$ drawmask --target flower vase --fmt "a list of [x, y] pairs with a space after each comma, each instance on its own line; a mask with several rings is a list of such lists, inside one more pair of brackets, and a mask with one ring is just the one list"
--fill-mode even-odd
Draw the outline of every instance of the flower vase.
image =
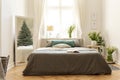
[[91, 41], [91, 45], [93, 46], [96, 46], [97, 44], [97, 42], [95, 41]]

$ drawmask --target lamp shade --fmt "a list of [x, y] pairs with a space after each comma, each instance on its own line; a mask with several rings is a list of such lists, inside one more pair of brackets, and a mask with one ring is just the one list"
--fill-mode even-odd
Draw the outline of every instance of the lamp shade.
[[47, 26], [47, 31], [53, 31], [53, 26]]

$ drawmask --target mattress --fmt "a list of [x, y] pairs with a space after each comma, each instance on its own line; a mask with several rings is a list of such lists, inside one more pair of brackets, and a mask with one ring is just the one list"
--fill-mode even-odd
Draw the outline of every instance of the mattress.
[[105, 61], [101, 54], [98, 52], [96, 51], [98, 50], [86, 48], [77, 47], [75, 48], [40, 48], [33, 51], [28, 58], [28, 62], [26, 67], [23, 72], [24, 77], [25, 76], [29, 76], [44, 75], [63, 75], [68, 74], [66, 75], [77, 74], [111, 74], [111, 70], [107, 63]]

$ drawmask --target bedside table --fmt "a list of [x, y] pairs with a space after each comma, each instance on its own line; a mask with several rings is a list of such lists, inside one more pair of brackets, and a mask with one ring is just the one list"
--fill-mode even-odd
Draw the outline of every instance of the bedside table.
[[87, 45], [87, 48], [93, 48], [98, 50], [98, 48], [99, 50], [101, 46], [95, 45], [96, 46], [91, 45]]
[[104, 46], [94, 45], [96, 46], [90, 45], [85, 46], [88, 48], [92, 48], [98, 50], [99, 53], [105, 58], [106, 58], [106, 54], [105, 47]]
[[97, 45], [92, 46], [94, 45], [87, 45], [87, 48], [92, 48], [97, 50], [99, 50], [97, 51], [101, 53], [102, 51], [102, 50], [101, 46]]

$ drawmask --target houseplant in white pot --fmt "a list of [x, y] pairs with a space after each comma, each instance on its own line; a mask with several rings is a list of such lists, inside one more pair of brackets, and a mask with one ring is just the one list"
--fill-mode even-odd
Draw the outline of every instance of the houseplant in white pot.
[[94, 32], [90, 32], [88, 35], [91, 40], [91, 45], [94, 45], [92, 46], [97, 45], [97, 39], [100, 33]]
[[105, 42], [103, 38], [100, 33], [101, 32], [90, 32], [88, 35], [91, 40], [91, 45], [94, 46], [98, 46], [98, 51], [105, 57], [106, 57], [105, 54], [105, 49], [106, 51], [105, 46]]

